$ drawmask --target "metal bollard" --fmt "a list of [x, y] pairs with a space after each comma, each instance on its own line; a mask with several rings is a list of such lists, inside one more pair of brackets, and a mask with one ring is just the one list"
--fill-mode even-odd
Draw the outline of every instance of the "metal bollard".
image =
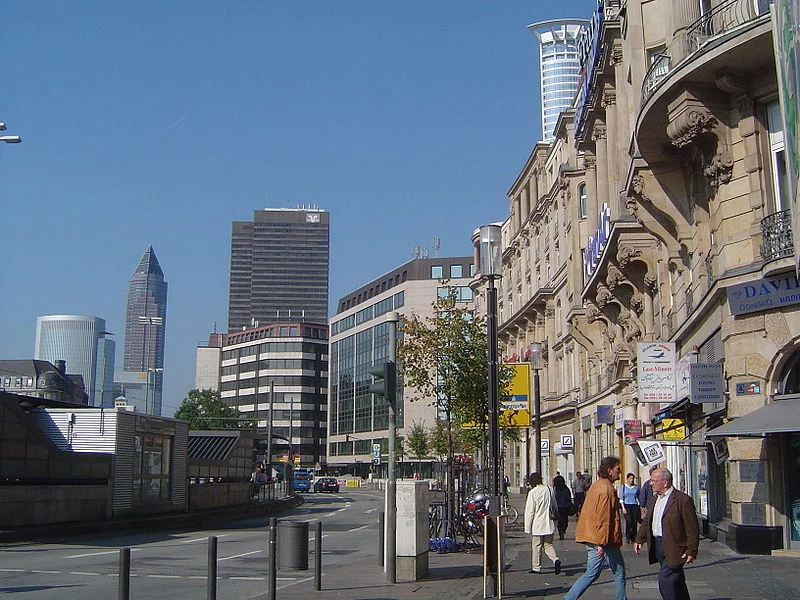
[[276, 542], [277, 544], [277, 529], [278, 519], [273, 516], [270, 521], [268, 560], [268, 600], [276, 600], [277, 563]]
[[384, 540], [385, 516], [384, 512], [379, 512], [378, 537], [378, 563], [380, 566], [384, 566]]
[[208, 575], [207, 600], [216, 600], [217, 596], [217, 569], [218, 565], [217, 561], [218, 551], [218, 539], [215, 535], [208, 538]]
[[118, 594], [118, 600], [130, 600], [130, 565], [131, 550], [128, 546], [120, 549], [119, 571]]
[[322, 521], [317, 521], [315, 529], [315, 591], [322, 591], [322, 584], [321, 580], [322, 572]]

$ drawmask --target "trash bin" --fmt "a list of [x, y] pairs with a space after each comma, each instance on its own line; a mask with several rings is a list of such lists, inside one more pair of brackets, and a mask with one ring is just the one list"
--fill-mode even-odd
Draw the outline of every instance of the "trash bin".
[[309, 527], [308, 522], [278, 520], [276, 539], [277, 549], [277, 567], [295, 570], [308, 570], [309, 538]]

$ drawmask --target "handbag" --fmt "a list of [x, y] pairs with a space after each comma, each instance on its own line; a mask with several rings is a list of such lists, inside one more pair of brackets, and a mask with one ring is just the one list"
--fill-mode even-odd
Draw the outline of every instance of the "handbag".
[[570, 516], [575, 516], [577, 513], [577, 507], [574, 502], [573, 500], [570, 500], [567, 506], [567, 514]]
[[551, 520], [558, 520], [560, 515], [559, 514], [559, 510], [557, 504], [554, 491], [552, 488], [549, 488], [550, 492], [549, 516]]

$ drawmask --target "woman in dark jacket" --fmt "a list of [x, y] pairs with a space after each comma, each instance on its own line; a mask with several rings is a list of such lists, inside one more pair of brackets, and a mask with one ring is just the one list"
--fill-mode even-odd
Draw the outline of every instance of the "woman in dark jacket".
[[563, 476], [559, 475], [553, 479], [553, 486], [556, 502], [558, 509], [559, 517], [557, 523], [557, 528], [560, 540], [563, 540], [568, 526], [569, 508], [572, 501], [571, 493]]

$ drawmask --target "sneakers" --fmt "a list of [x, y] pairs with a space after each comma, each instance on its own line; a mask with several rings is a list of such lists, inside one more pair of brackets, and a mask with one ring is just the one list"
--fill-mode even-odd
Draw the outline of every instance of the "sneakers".
[[532, 569], [528, 571], [530, 572], [528, 573], [533, 574], [541, 574], [541, 570], [534, 570]]
[[556, 575], [560, 574], [561, 570], [561, 561], [557, 558], [554, 563], [554, 571]]

